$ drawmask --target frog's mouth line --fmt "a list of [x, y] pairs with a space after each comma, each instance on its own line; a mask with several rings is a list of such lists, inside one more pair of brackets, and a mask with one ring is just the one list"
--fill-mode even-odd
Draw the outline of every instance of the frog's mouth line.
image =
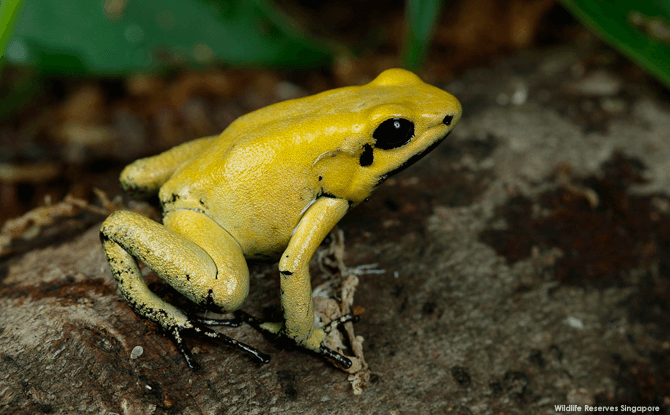
[[404, 163], [397, 168], [391, 171], [380, 177], [376, 185], [377, 187], [381, 184], [387, 179], [392, 176], [406, 169], [424, 157], [433, 150], [449, 136], [453, 130], [450, 130], [440, 139], [436, 141], [419, 153], [416, 154], [411, 157]]

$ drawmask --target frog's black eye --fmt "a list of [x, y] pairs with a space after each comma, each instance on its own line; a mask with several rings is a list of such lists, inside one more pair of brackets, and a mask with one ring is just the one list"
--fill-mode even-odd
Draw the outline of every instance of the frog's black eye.
[[404, 145], [412, 139], [414, 135], [414, 124], [408, 120], [400, 118], [392, 118], [381, 123], [374, 132], [373, 136], [376, 140], [375, 148], [387, 150], [397, 148]]

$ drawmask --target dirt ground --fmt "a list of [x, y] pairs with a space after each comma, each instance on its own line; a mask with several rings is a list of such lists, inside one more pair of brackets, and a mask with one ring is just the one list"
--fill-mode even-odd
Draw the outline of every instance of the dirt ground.
[[[350, 212], [339, 225], [345, 234], [346, 265], [376, 264], [387, 272], [361, 276], [354, 304], [366, 309], [354, 329], [364, 340], [363, 346], [372, 377], [360, 395], [354, 395], [346, 374], [319, 357], [296, 350], [283, 350], [245, 326], [224, 331], [272, 355], [271, 363], [264, 365], [229, 347], [192, 336], [186, 339], [203, 369], [191, 372], [171, 342], [151, 323], [137, 317], [119, 295], [98, 240], [99, 223], [86, 222], [84, 229], [57, 235], [41, 247], [6, 257], [0, 264], [0, 414], [71, 413], [120, 414], [285, 414], [554, 414], [558, 405], [647, 406], [658, 407], [658, 413], [670, 413], [670, 102], [666, 91], [642, 74], [626, 72], [610, 60], [611, 51], [583, 45], [525, 52], [486, 68], [470, 72], [443, 87], [462, 101], [465, 115], [449, 139], [418, 164], [385, 183], [366, 204]], [[278, 272], [273, 265], [252, 265], [251, 295], [242, 309], [258, 316], [272, 316], [279, 304]], [[315, 282], [324, 280], [314, 266]]]

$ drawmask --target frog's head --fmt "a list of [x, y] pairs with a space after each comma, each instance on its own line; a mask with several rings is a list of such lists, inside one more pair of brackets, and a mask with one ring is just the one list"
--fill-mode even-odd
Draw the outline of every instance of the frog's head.
[[361, 166], [370, 167], [378, 178], [377, 184], [383, 182], [386, 178], [403, 170], [420, 159], [432, 150], [448, 136], [460, 119], [462, 111], [460, 102], [453, 96], [442, 90], [422, 82], [419, 77], [408, 71], [400, 69], [391, 69], [384, 72], [367, 86], [387, 90], [389, 95], [395, 96], [389, 103], [379, 105], [370, 109], [368, 126], [375, 129], [372, 133], [373, 143], [367, 144], [361, 156]]
[[349, 180], [329, 181], [333, 187], [339, 187], [339, 192], [332, 192], [340, 196], [344, 196], [355, 202], [359, 202], [366, 197], [380, 184], [390, 176], [408, 167], [423, 157], [447, 137], [461, 117], [461, 105], [455, 97], [440, 89], [427, 84], [414, 74], [402, 69], [389, 69], [380, 74], [376, 79], [366, 85], [359, 87], [351, 87], [351, 95], [356, 97], [359, 103], [349, 103], [351, 111], [348, 117], [351, 127], [337, 150], [347, 157], [340, 157], [339, 163], [344, 164], [346, 158], [352, 161], [348, 164]]

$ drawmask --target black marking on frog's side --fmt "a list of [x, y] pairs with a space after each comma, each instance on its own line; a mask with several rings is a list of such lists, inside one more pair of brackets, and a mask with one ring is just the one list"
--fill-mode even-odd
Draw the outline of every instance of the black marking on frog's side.
[[191, 278], [189, 274], [186, 274], [185, 277], [187, 281], [190, 281]]
[[319, 197], [324, 197], [338, 199], [338, 197], [330, 193], [326, 192], [325, 193], [322, 189], [320, 193], [318, 196]]
[[281, 273], [280, 274], [287, 276], [293, 275], [293, 273], [289, 271], [283, 270], [279, 272]]
[[177, 194], [173, 193], [172, 196], [172, 202], [175, 202], [181, 197]]
[[373, 163], [374, 159], [374, 152], [373, 147], [369, 144], [365, 144], [363, 147], [363, 151], [360, 157], [359, 162], [360, 166], [363, 167], [367, 167], [371, 165]]
[[322, 181], [323, 180], [323, 176], [319, 176], [318, 179], [318, 181]]
[[199, 199], [199, 202], [202, 207], [203, 205], [203, 208], [206, 208], [205, 203], [202, 199]]
[[397, 168], [391, 171], [380, 177], [376, 185], [378, 186], [391, 176], [396, 174], [404, 170], [414, 164], [433, 150], [448, 137], [451, 132], [450, 130], [445, 136], [431, 144], [431, 145], [424, 150], [418, 153], [411, 157], [405, 162]]

